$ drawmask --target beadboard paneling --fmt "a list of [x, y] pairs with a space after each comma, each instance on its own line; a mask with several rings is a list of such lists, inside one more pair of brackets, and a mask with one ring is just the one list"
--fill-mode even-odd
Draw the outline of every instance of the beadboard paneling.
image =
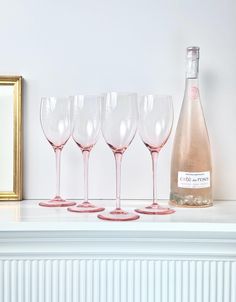
[[1, 259], [0, 264], [0, 302], [103, 302], [217, 302], [236, 302], [236, 261], [198, 260], [164, 260], [156, 259], [151, 260], [141, 259], [137, 260], [125, 259], [101, 259], [97, 260], [87, 259], [47, 259], [13, 260]]

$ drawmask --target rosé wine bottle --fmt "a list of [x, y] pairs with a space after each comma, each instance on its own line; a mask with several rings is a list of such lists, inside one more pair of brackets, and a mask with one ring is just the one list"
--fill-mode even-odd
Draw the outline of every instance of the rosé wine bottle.
[[170, 204], [179, 207], [207, 207], [212, 206], [212, 175], [211, 152], [208, 134], [203, 112], [201, 104], [198, 83], [199, 49], [199, 47], [187, 47], [186, 78], [185, 92], [175, 136], [172, 154], [171, 171], [171, 183]]

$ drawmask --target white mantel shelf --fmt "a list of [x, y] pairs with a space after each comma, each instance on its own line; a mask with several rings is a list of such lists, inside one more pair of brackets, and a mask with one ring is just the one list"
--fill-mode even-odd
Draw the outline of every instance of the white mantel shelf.
[[[176, 213], [171, 215], [144, 215], [140, 214], [140, 219], [135, 221], [127, 222], [116, 222], [104, 221], [97, 218], [97, 213], [83, 214], [69, 212], [64, 208], [49, 208], [37, 206], [40, 200], [24, 200], [20, 202], [0, 202], [0, 232], [9, 231], [72, 231], [113, 232], [125, 232], [129, 231], [140, 232], [174, 232], [221, 233], [229, 233], [236, 234], [236, 201], [215, 201], [214, 206], [207, 208], [176, 208]], [[149, 202], [141, 200], [123, 200], [124, 208], [130, 211], [143, 205]], [[110, 205], [114, 205], [114, 201], [100, 200], [96, 200], [96, 204], [105, 205], [107, 209], [112, 209]], [[167, 205], [167, 201], [161, 201], [161, 205]]]
[[[217, 201], [212, 208], [192, 209], [177, 208], [175, 214], [159, 216], [142, 215], [139, 220], [131, 222], [112, 222], [99, 220], [96, 214], [86, 214], [72, 213], [63, 208], [46, 208], [38, 206], [39, 200], [25, 200], [21, 202], [0, 202], [0, 302], [10, 302], [134, 302], [236, 302], [236, 201]], [[141, 206], [146, 202], [142, 201], [129, 200], [123, 202], [125, 208], [130, 210]], [[114, 201], [97, 200], [96, 203], [108, 206], [114, 205]], [[166, 200], [161, 203], [166, 205]]]
[[[88, 249], [92, 241], [97, 246], [96, 254], [99, 250], [99, 244], [101, 253], [107, 253], [120, 251], [127, 253], [158, 254], [163, 253], [160, 243], [169, 249], [164, 252], [168, 254], [177, 253], [176, 243], [180, 243], [178, 254], [182, 254], [187, 245], [196, 245], [196, 248], [191, 249], [191, 254], [198, 254], [201, 248], [201, 254], [213, 255], [218, 254], [236, 256], [236, 201], [221, 201], [215, 202], [214, 206], [209, 208], [193, 209], [177, 208], [175, 214], [169, 215], [141, 215], [139, 220], [128, 222], [114, 222], [99, 220], [96, 213], [90, 214], [84, 214], [68, 212], [66, 208], [48, 208], [38, 206], [39, 200], [25, 200], [21, 202], [8, 202], [0, 203], [0, 242], [5, 240], [9, 242], [15, 240], [21, 242], [25, 241], [33, 243], [33, 247], [37, 246], [40, 240], [41, 247], [44, 241], [48, 250], [51, 244], [52, 251], [54, 242], [78, 242]], [[127, 209], [132, 211], [136, 207], [142, 206], [144, 201], [138, 201], [130, 200], [123, 202]], [[97, 200], [96, 203], [101, 204], [106, 206], [113, 205], [114, 201]], [[72, 253], [71, 246], [65, 245], [62, 250]], [[217, 242], [221, 247], [216, 249]], [[209, 249], [204, 249], [207, 243]], [[164, 200], [163, 205], [168, 203]], [[3, 253], [4, 247], [0, 252]], [[174, 250], [170, 249], [171, 245]], [[80, 248], [78, 252], [82, 252]]]
[[[135, 221], [127, 222], [116, 222], [104, 221], [97, 218], [97, 213], [82, 214], [69, 212], [64, 208], [50, 208], [38, 206], [38, 203], [42, 200], [24, 200], [20, 202], [5, 201], [0, 203], [0, 231], [49, 231], [57, 229], [61, 231], [65, 230], [86, 231], [127, 231], [131, 230], [138, 231], [189, 231], [236, 232], [236, 201], [215, 201], [214, 206], [206, 208], [176, 208], [176, 213], [171, 215], [144, 215], [140, 214], [140, 219]], [[150, 201], [136, 200], [124, 200], [122, 203], [124, 208], [130, 211], [143, 205], [151, 203]], [[105, 205], [106, 209], [111, 210], [111, 205], [115, 204], [114, 200], [110, 201], [106, 200], [96, 200], [95, 202], [100, 205]], [[161, 205], [167, 206], [167, 201], [160, 201]]]

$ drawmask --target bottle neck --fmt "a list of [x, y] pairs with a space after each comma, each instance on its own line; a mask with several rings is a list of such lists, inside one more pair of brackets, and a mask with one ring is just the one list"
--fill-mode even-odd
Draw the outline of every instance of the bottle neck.
[[198, 79], [199, 63], [199, 59], [196, 59], [188, 58], [186, 64], [186, 79]]
[[187, 101], [189, 101], [200, 100], [199, 89], [198, 83], [198, 79], [186, 79], [185, 90], [185, 95], [184, 99]]
[[199, 87], [198, 76], [199, 64], [199, 60], [197, 59], [192, 59], [188, 58], [186, 64], [186, 76], [185, 91], [185, 95], [186, 99], [192, 100], [196, 100], [199, 99]]

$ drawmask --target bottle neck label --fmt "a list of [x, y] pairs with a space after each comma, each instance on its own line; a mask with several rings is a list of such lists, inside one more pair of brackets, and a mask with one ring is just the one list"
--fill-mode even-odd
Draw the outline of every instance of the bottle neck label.
[[192, 101], [199, 99], [199, 91], [198, 87], [194, 86], [190, 87], [190, 96], [191, 100], [194, 100]]
[[185, 92], [184, 99], [191, 101], [195, 101], [200, 100], [200, 95], [199, 90], [198, 79], [188, 79], [187, 77], [185, 87]]
[[199, 64], [199, 60], [197, 59], [189, 59], [188, 57], [186, 64], [186, 78], [189, 79], [197, 79], [198, 77]]

